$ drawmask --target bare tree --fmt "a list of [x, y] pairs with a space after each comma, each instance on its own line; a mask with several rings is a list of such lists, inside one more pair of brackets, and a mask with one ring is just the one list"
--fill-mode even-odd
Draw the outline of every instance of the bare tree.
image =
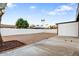
[[7, 4], [5, 3], [0, 3], [0, 46], [4, 45], [3, 44], [3, 42], [1, 34], [1, 20], [3, 13], [4, 15], [4, 10]]

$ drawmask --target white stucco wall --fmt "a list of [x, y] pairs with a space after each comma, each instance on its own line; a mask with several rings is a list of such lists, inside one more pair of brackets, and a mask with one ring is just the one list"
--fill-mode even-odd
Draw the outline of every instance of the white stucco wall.
[[71, 23], [59, 24], [58, 27], [58, 36], [67, 36], [78, 37], [78, 22], [73, 22], [75, 23]]
[[10, 28], [1, 28], [1, 35], [3, 36], [16, 35], [25, 34], [29, 34], [42, 33], [42, 32], [45, 33], [57, 33], [57, 29], [16, 29], [12, 28], [14, 29]]

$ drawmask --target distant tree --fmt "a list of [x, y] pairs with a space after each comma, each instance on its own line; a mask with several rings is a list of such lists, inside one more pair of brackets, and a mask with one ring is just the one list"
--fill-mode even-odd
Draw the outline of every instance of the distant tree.
[[16, 27], [19, 28], [25, 28], [29, 27], [29, 25], [26, 19], [25, 21], [23, 18], [19, 18], [16, 22]]
[[34, 28], [36, 26], [33, 24], [29, 26], [31, 27], [29, 28]]
[[52, 29], [53, 29], [53, 26], [50, 25], [49, 28]]
[[49, 28], [52, 29], [57, 29], [57, 25], [50, 25]]
[[38, 26], [40, 25], [35, 25]]

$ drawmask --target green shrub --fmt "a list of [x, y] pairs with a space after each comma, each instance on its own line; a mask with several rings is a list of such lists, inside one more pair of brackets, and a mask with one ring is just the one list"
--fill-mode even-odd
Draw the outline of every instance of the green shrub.
[[16, 28], [28, 28], [29, 26], [28, 22], [27, 21], [27, 20], [22, 19], [24, 18], [19, 18], [16, 22]]

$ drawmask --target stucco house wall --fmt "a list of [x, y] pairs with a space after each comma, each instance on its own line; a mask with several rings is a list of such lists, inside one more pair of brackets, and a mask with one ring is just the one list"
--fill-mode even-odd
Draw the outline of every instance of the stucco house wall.
[[68, 36], [75, 37], [79, 37], [79, 22], [70, 22], [72, 23], [68, 23], [58, 24], [58, 36]]

